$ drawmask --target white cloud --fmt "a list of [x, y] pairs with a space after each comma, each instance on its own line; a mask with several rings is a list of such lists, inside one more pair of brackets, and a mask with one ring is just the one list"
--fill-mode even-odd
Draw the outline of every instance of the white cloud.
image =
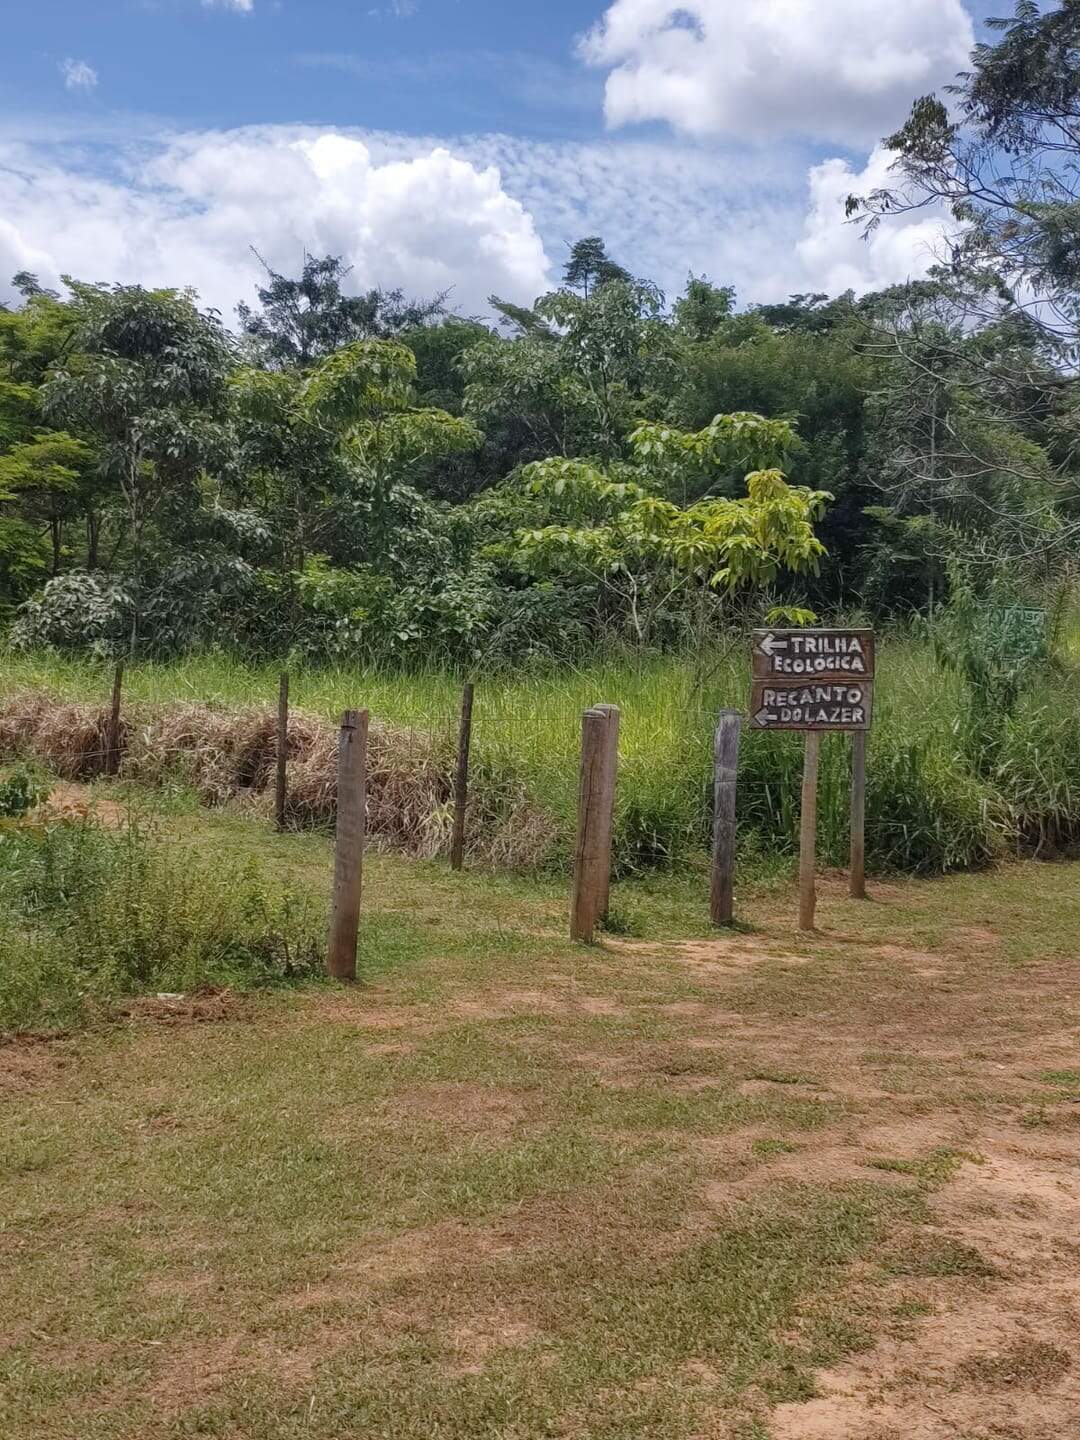
[[863, 171], [857, 174], [845, 160], [831, 159], [813, 167], [809, 174], [810, 202], [796, 253], [807, 277], [813, 277], [814, 288], [837, 294], [850, 288], [859, 293], [921, 277], [931, 265], [944, 257], [943, 237], [948, 223], [944, 209], [937, 208], [890, 216], [865, 239], [863, 227], [845, 220], [845, 202], [850, 193], [865, 194], [879, 187], [897, 186], [897, 177], [889, 172], [892, 155], [880, 146], [874, 149]]
[[236, 301], [250, 297], [261, 272], [248, 247], [255, 245], [270, 264], [290, 274], [298, 270], [303, 252], [342, 254], [352, 266], [355, 286], [399, 286], [421, 296], [452, 288], [452, 303], [466, 313], [478, 313], [492, 290], [519, 301], [529, 301], [548, 284], [548, 261], [530, 215], [506, 190], [495, 167], [475, 164], [440, 145], [419, 153], [375, 156], [371, 147], [356, 135], [267, 127], [181, 136], [159, 142], [150, 153], [118, 150], [106, 174], [66, 168], [65, 151], [0, 142], [0, 299], [13, 272], [28, 268], [53, 285], [64, 272], [83, 278], [195, 287], [204, 301], [231, 317]]
[[870, 143], [902, 120], [913, 98], [947, 81], [966, 64], [974, 39], [972, 21], [959, 0], [777, 0], [613, 0], [599, 23], [581, 40], [581, 53], [589, 63], [609, 70], [604, 109], [610, 126], [657, 119], [693, 135], [727, 134], [745, 138], [794, 134], [843, 143]]
[[252, 13], [254, 6], [254, 0], [203, 0], [203, 5], [208, 8], [220, 7], [233, 10], [242, 13]]
[[249, 298], [262, 274], [248, 247], [254, 244], [274, 267], [295, 274], [303, 251], [345, 255], [357, 287], [380, 284], [426, 295], [452, 286], [452, 304], [464, 313], [484, 313], [489, 292], [528, 303], [557, 277], [573, 239], [601, 233], [620, 262], [677, 294], [690, 270], [736, 287], [742, 304], [778, 299], [799, 290], [869, 290], [922, 274], [933, 259], [941, 222], [928, 214], [890, 219], [867, 242], [844, 217], [845, 196], [887, 183], [888, 154], [876, 149], [863, 171], [838, 158], [811, 165], [806, 149], [779, 142], [762, 149], [609, 138], [596, 142], [539, 142], [497, 134], [450, 141], [396, 134], [269, 126], [153, 138], [98, 132], [91, 150], [55, 127], [22, 128], [0, 139], [0, 301], [10, 275], [27, 268], [54, 286], [65, 271], [81, 278], [192, 286], [230, 319], [237, 300]]
[[95, 69], [86, 61], [67, 58], [59, 66], [66, 88], [71, 91], [80, 91], [89, 92], [98, 86], [98, 75]]

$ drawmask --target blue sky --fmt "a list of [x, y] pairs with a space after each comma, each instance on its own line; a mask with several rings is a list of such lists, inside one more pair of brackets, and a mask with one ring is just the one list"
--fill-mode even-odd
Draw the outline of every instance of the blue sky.
[[[279, 0], [254, 0], [251, 12], [187, 0], [43, 0], [35, 5], [16, 5], [4, 21], [6, 59], [0, 62], [3, 112], [8, 118], [35, 111], [75, 111], [77, 97], [99, 114], [115, 111], [168, 117], [177, 124], [219, 126], [296, 121], [435, 133], [505, 130], [511, 133], [582, 136], [603, 131], [603, 77], [575, 61], [572, 42], [597, 19], [598, 7], [587, 0], [554, 0], [540, 5], [504, 0]], [[92, 97], [65, 95], [58, 65], [70, 56], [86, 60], [100, 81]]]
[[904, 7], [849, 0], [553, 0], [39, 0], [6, 7], [0, 71], [0, 299], [11, 269], [197, 286], [207, 301], [227, 311], [254, 284], [253, 244], [282, 268], [294, 268], [304, 249], [341, 251], [354, 264], [357, 284], [402, 284], [415, 291], [449, 286], [464, 313], [482, 313], [490, 289], [525, 301], [555, 278], [570, 240], [599, 230], [623, 262], [675, 291], [690, 270], [736, 286], [747, 301], [803, 288], [867, 288], [919, 272], [930, 260], [936, 222], [920, 217], [865, 246], [842, 222], [846, 191], [884, 179], [887, 161], [874, 142], [902, 120], [911, 98], [946, 81], [963, 63], [979, 20], [995, 0], [905, 0]]

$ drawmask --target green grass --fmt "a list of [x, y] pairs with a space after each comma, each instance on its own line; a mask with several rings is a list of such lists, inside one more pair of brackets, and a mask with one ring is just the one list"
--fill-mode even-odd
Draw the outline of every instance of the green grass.
[[[816, 1370], [868, 1346], [897, 1310], [896, 1283], [913, 1318], [924, 1280], [949, 1304], [997, 1273], [969, 1236], [940, 1234], [933, 1199], [981, 1149], [980, 1124], [997, 1144], [1027, 1077], [1049, 1067], [1026, 1056], [1068, 1021], [1078, 912], [1070, 870], [1029, 864], [933, 884], [908, 880], [859, 905], [824, 886], [821, 936], [796, 939], [789, 894], [740, 895], [758, 949], [724, 939], [714, 968], [689, 963], [672, 939], [708, 933], [704, 887], [684, 876], [623, 881], [613, 893], [645, 941], [578, 948], [565, 939], [567, 887], [557, 879], [485, 874], [383, 854], [367, 859], [358, 987], [277, 988], [225, 1000], [213, 1019], [148, 1006], [58, 1041], [0, 1047], [0, 1215], [0, 1434], [11, 1440], [163, 1440], [198, 1435], [248, 1439], [535, 1440], [562, 1434], [586, 1440], [688, 1440], [712, 1432], [767, 1437], [771, 1407], [812, 1397]], [[331, 849], [325, 835], [275, 835], [253, 820], [208, 811], [160, 815], [152, 842], [184, 867], [199, 855], [222, 875], [255, 874], [264, 889], [293, 889], [319, 908], [329, 892]], [[941, 991], [918, 977], [932, 946], [951, 975]], [[978, 924], [1001, 938], [975, 951], [965, 932]], [[931, 1139], [941, 1125], [964, 1131], [963, 1145]], [[1067, 1118], [1051, 1114], [1055, 1143], [1065, 1143]]]
[[[508, 779], [518, 783], [555, 822], [550, 865], [566, 870], [573, 846], [581, 711], [597, 701], [616, 703], [622, 710], [616, 828], [616, 862], [622, 872], [702, 865], [710, 826], [712, 733], [719, 708], [746, 709], [749, 665], [741, 645], [694, 657], [657, 657], [477, 677], [474, 741], [474, 783], [496, 790]], [[1054, 675], [1055, 706], [1047, 706], [1037, 688], [1002, 730], [1000, 750], [980, 770], [963, 748], [965, 692], [958, 677], [937, 667], [927, 644], [885, 636], [879, 648], [875, 722], [869, 752], [867, 843], [871, 869], [935, 874], [977, 866], [1011, 849], [1064, 847], [1080, 839], [1080, 734], [1071, 717], [1080, 706], [1080, 677], [1073, 667]], [[290, 677], [294, 705], [333, 719], [346, 707], [367, 707], [374, 717], [451, 738], [456, 733], [461, 678], [441, 669], [422, 672], [297, 668]], [[744, 734], [739, 771], [739, 848], [743, 866], [764, 877], [785, 871], [797, 847], [801, 744], [799, 736]], [[127, 670], [124, 693], [129, 702], [195, 700], [230, 706], [276, 703], [277, 671], [207, 654], [166, 664], [135, 664]], [[0, 657], [0, 693], [22, 687], [50, 690], [66, 697], [104, 702], [112, 680], [107, 666], [90, 661], [6, 654]], [[848, 846], [849, 749], [845, 736], [828, 736], [823, 747], [819, 811], [819, 856], [825, 865], [844, 865]]]

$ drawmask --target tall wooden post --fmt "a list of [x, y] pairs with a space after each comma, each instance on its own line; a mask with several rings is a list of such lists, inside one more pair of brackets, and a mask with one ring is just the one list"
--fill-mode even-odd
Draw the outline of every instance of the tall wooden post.
[[710, 901], [711, 919], [715, 926], [731, 926], [734, 916], [734, 876], [736, 829], [737, 768], [742, 719], [738, 711], [726, 710], [720, 713], [714, 739], [714, 811]]
[[611, 862], [614, 832], [614, 812], [618, 765], [618, 751], [621, 716], [619, 707], [609, 704], [601, 704], [594, 707], [608, 717], [608, 728], [605, 759], [604, 796], [600, 817], [601, 832], [597, 846], [598, 875], [596, 884], [597, 898], [596, 921], [605, 921], [610, 907]]
[[366, 789], [366, 759], [369, 711], [344, 711], [341, 724], [338, 765], [337, 808], [334, 884], [327, 970], [333, 978], [355, 980], [365, 829]]
[[605, 825], [604, 814], [610, 812], [611, 798], [610, 785], [615, 777], [608, 760], [611, 725], [609, 714], [603, 709], [593, 708], [583, 713], [577, 837], [574, 862], [574, 883], [570, 923], [571, 939], [592, 941], [602, 899], [600, 880], [605, 864], [610, 868], [610, 825]]
[[115, 668], [110, 710], [106, 736], [105, 773], [110, 776], [114, 776], [118, 773], [120, 760], [120, 728], [122, 685], [124, 668], [123, 662], [118, 662]]
[[863, 729], [852, 733], [852, 772], [850, 838], [851, 844], [849, 880], [849, 893], [852, 898], [866, 899], [865, 869], [865, 813], [867, 734]]
[[813, 931], [815, 923], [816, 897], [815, 879], [818, 782], [821, 736], [820, 731], [808, 731], [806, 735], [803, 779], [802, 784], [799, 875], [799, 926], [802, 931]]
[[276, 747], [276, 772], [275, 813], [276, 827], [279, 832], [284, 831], [286, 820], [288, 732], [289, 704], [289, 677], [287, 672], [282, 672], [280, 676]]
[[459, 871], [463, 868], [467, 802], [474, 687], [472, 683], [467, 683], [463, 690], [454, 792], [454, 812], [451, 863], [454, 870]]

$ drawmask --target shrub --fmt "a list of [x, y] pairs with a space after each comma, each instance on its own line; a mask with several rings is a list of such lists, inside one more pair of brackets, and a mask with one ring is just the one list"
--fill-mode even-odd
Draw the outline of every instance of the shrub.
[[49, 786], [26, 768], [19, 768], [0, 783], [0, 819], [19, 819], [40, 804], [48, 796]]
[[321, 906], [266, 881], [254, 864], [232, 866], [205, 862], [183, 848], [169, 849], [138, 823], [109, 831], [88, 818], [10, 828], [0, 834], [0, 1031], [70, 1024], [93, 1006], [143, 992], [191, 992], [210, 985], [252, 989], [321, 974], [326, 920]]

